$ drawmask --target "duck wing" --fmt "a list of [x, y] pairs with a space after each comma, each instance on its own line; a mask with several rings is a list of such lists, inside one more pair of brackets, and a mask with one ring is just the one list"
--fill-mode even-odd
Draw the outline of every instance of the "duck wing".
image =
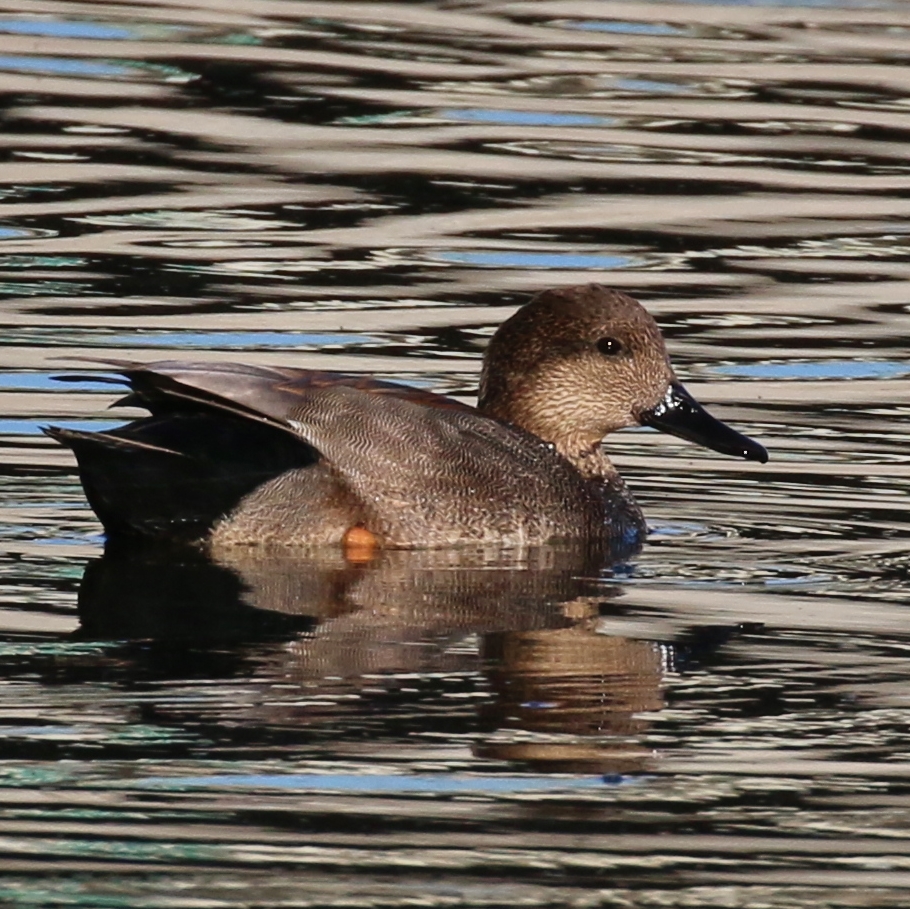
[[[210, 364], [172, 360], [144, 364], [111, 359], [98, 361], [117, 370], [118, 377], [102, 377], [102, 381], [128, 386], [129, 392], [112, 406], [139, 406], [151, 414], [106, 432], [87, 432], [49, 426], [43, 431], [75, 452], [87, 498], [111, 537], [155, 537], [182, 540], [201, 540], [227, 515], [233, 514], [249, 495], [271, 481], [293, 474], [297, 513], [305, 511], [310, 496], [353, 502], [342, 477], [290, 419], [290, 413], [312, 394], [346, 383], [364, 395], [364, 407], [370, 408], [373, 396], [384, 402], [396, 397], [411, 400], [418, 406], [470, 411], [466, 405], [428, 392], [374, 379], [335, 373], [223, 363]], [[57, 377], [69, 381], [85, 380], [85, 375]]]
[[131, 392], [117, 404], [144, 406], [152, 415], [103, 434], [50, 429], [49, 433], [75, 451], [88, 498], [109, 532], [202, 537], [221, 519], [242, 513], [244, 501], [261, 488], [275, 488], [274, 509], [286, 511], [288, 490], [300, 500], [289, 512], [306, 521], [309, 494], [317, 488], [324, 501], [333, 488], [344, 501], [356, 503], [356, 517], [391, 546], [441, 546], [470, 541], [522, 544], [560, 536], [596, 535], [604, 518], [603, 500], [569, 463], [541, 440], [449, 398], [379, 380], [337, 374], [227, 363], [211, 364], [163, 361], [144, 365], [114, 362]]
[[322, 456], [358, 500], [366, 504], [369, 514], [366, 525], [392, 546], [437, 546], [471, 542], [523, 545], [560, 537], [600, 536], [604, 527], [605, 503], [599, 491], [549, 445], [529, 433], [489, 417], [472, 408], [427, 407], [420, 401], [396, 395], [383, 399], [346, 384], [313, 389], [288, 412], [289, 422]]
[[[106, 432], [86, 432], [50, 426], [43, 431], [75, 452], [86, 496], [111, 538], [149, 537], [192, 541], [205, 537], [223, 516], [232, 512], [249, 493], [278, 475], [316, 464], [320, 456], [279, 415], [281, 410], [273, 399], [270, 414], [257, 408], [253, 401], [285, 376], [270, 370], [233, 364], [214, 365], [168, 361], [144, 365], [120, 360], [99, 361], [119, 371], [119, 376], [102, 380], [128, 386], [130, 392], [112, 406], [138, 406], [151, 414]], [[85, 379], [84, 375], [58, 377], [67, 380]]]
[[206, 406], [232, 412], [238, 416], [267, 421], [287, 429], [287, 415], [302, 401], [316, 391], [343, 386], [353, 388], [382, 400], [398, 398], [424, 406], [450, 410], [472, 411], [474, 408], [448, 397], [417, 388], [361, 375], [352, 375], [339, 372], [256, 366], [233, 363], [205, 363], [178, 361], [162, 361], [143, 364], [106, 360], [108, 364], [117, 366], [121, 376], [128, 381], [132, 392], [114, 406], [141, 406], [153, 413], [172, 412]]

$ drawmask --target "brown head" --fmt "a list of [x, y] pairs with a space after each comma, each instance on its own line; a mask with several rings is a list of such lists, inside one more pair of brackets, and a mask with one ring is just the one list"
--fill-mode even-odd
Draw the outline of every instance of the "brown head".
[[654, 320], [636, 300], [622, 293], [594, 284], [544, 290], [506, 321], [496, 332], [485, 354], [478, 403], [480, 411], [519, 426], [552, 443], [572, 461], [595, 449], [606, 434], [631, 425], [651, 425], [723, 452], [763, 461], [768, 458], [763, 448], [708, 415], [680, 385], [671, 366], [660, 330]]

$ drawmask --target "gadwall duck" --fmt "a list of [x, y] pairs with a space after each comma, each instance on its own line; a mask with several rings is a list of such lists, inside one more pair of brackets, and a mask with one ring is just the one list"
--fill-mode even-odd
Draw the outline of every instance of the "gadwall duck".
[[144, 407], [151, 415], [97, 434], [48, 426], [44, 431], [74, 451], [87, 498], [111, 538], [153, 538], [216, 544], [343, 544], [349, 546], [420, 548], [476, 543], [527, 545], [562, 538], [636, 543], [646, 531], [642, 513], [600, 444], [605, 435], [631, 425], [652, 426], [728, 455], [766, 462], [765, 448], [710, 416], [676, 380], [657, 324], [635, 299], [596, 284], [543, 291], [499, 327], [485, 352], [477, 408], [421, 390], [370, 378], [286, 368], [166, 361], [141, 364], [109, 360], [132, 391], [117, 404]]

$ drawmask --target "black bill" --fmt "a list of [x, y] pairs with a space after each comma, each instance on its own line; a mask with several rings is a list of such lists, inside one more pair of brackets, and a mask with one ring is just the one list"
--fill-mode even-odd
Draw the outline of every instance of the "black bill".
[[712, 416], [698, 403], [680, 383], [672, 382], [663, 400], [655, 407], [638, 415], [640, 423], [680, 437], [721, 453], [766, 463], [769, 458], [764, 446], [737, 432]]

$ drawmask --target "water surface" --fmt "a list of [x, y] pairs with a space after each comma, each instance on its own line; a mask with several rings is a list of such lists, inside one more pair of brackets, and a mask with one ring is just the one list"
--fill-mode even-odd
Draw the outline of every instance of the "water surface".
[[[0, 2], [0, 869], [0, 904], [16, 906], [494, 906], [903, 907], [910, 884], [910, 787], [907, 457], [910, 215], [910, 10], [888, 2], [458, 2], [347, 4], [288, 0], [109, 4]], [[294, 560], [240, 552], [218, 559], [107, 556], [69, 455], [38, 432], [46, 422], [91, 429], [113, 425], [110, 385], [55, 383], [85, 357], [230, 359], [362, 372], [472, 399], [484, 345], [496, 326], [535, 290], [592, 280], [642, 298], [663, 327], [680, 377], [706, 406], [769, 447], [769, 465], [732, 461], [648, 430], [624, 432], [608, 444], [654, 529], [642, 551], [595, 563], [570, 547], [511, 553], [389, 553], [371, 563], [348, 564], [336, 552]]]

